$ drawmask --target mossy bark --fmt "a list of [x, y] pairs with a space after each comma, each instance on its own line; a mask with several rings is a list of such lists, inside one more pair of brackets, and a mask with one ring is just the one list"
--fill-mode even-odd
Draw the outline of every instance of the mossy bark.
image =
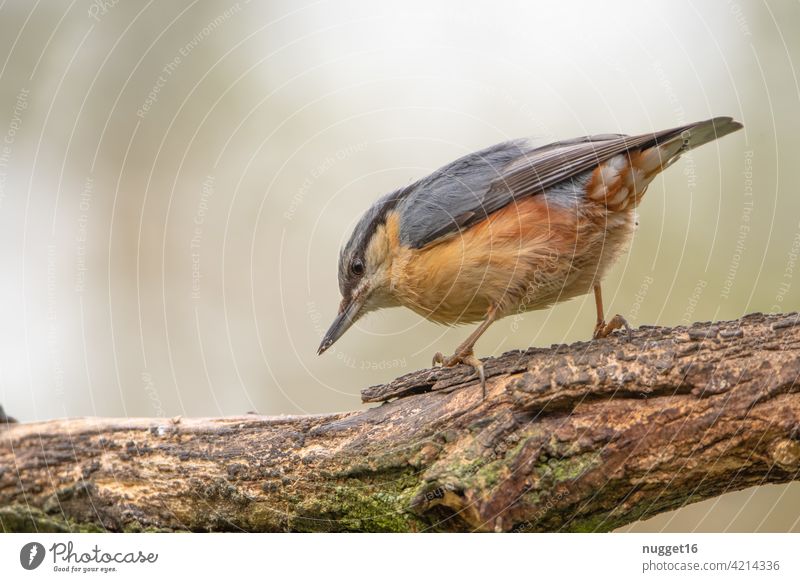
[[76, 419], [3, 426], [0, 430], [0, 526], [7, 531], [606, 531], [657, 513], [746, 486], [795, 480], [800, 473], [800, 324], [797, 315], [752, 316], [737, 321], [671, 329], [650, 327], [637, 330], [629, 341], [623, 336], [510, 354], [487, 360], [488, 394], [484, 400], [474, 375], [466, 368], [426, 370], [364, 391], [364, 401], [392, 400], [364, 411], [332, 415], [203, 419]]

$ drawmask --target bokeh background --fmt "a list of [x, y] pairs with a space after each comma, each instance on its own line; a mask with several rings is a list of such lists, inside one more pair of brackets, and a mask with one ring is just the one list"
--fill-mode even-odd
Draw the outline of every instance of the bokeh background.
[[[75, 0], [67, 2], [6, 1], [0, 4], [0, 404], [22, 421], [67, 416], [146, 416], [317, 413], [359, 408], [359, 389], [429, 365], [432, 352], [452, 350], [470, 330], [440, 328], [400, 309], [370, 314], [321, 358], [314, 352], [339, 302], [336, 275], [337, 253], [361, 212], [377, 197], [475, 149], [514, 137], [564, 138], [593, 133], [652, 131], [722, 114], [742, 120], [745, 130], [690, 154], [651, 185], [640, 209], [640, 225], [630, 252], [621, 259], [604, 286], [608, 312], [624, 313], [632, 324], [680, 324], [698, 320], [732, 319], [753, 311], [793, 311], [800, 305], [800, 163], [800, 6], [795, 2], [564, 2], [543, 4], [522, 2], [188, 1]], [[736, 492], [628, 527], [632, 530], [800, 531], [800, 484]], [[494, 325], [477, 345], [480, 355], [587, 338], [595, 322], [593, 300], [587, 297]]]

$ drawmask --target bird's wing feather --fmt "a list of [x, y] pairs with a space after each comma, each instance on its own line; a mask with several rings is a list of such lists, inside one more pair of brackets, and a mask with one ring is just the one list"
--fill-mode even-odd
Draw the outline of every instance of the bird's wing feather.
[[[397, 208], [400, 213], [400, 236], [402, 244], [415, 248], [421, 248], [467, 228], [519, 198], [540, 193], [558, 184], [577, 177], [616, 155], [646, 148], [679, 138], [693, 140], [686, 144], [690, 148], [735, 130], [742, 126], [728, 118], [716, 118], [710, 120], [652, 133], [633, 136], [613, 134], [588, 136], [532, 148], [527, 140], [510, 141], [464, 156], [405, 189], [404, 195]], [[692, 132], [697, 129], [702, 130], [702, 141], [694, 143]]]

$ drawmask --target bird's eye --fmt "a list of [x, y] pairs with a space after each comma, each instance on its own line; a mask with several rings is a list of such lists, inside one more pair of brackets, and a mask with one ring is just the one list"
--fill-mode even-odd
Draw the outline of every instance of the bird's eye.
[[354, 259], [351, 263], [350, 267], [351, 271], [354, 275], [359, 276], [363, 275], [365, 270], [363, 261], [360, 259]]

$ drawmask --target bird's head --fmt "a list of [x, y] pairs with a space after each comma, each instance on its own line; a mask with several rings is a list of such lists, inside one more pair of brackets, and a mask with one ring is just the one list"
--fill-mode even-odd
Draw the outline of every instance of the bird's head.
[[322, 340], [317, 353], [321, 354], [329, 348], [351, 327], [353, 323], [368, 312], [385, 307], [396, 305], [391, 293], [391, 269], [393, 241], [396, 241], [397, 217], [394, 209], [398, 200], [395, 192], [378, 200], [359, 220], [349, 240], [340, 253], [338, 271], [339, 287], [342, 297], [337, 316]]

